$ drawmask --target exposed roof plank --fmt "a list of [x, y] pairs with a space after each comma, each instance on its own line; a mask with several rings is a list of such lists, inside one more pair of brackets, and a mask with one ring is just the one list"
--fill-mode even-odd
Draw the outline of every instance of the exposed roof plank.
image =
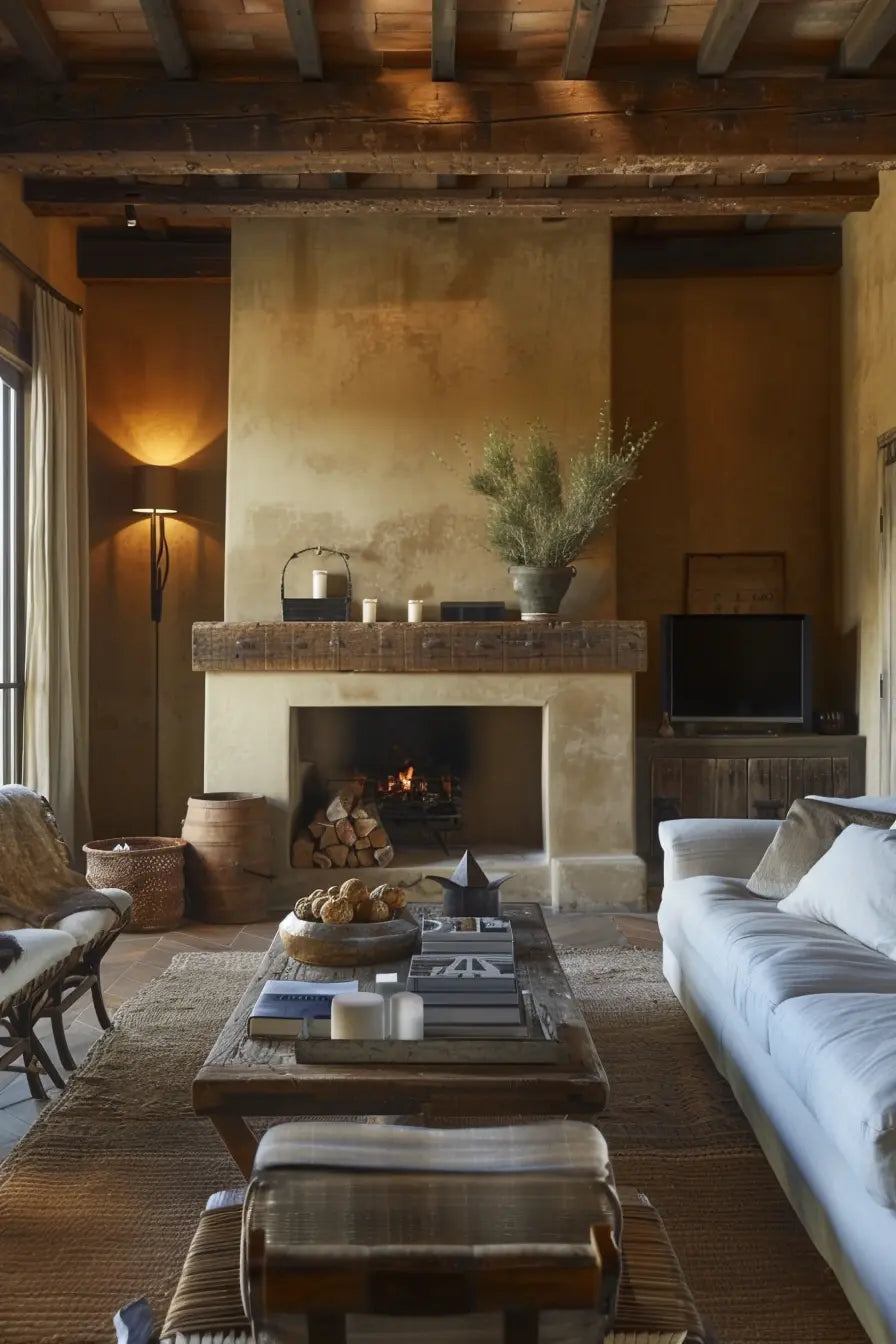
[[871, 66], [886, 45], [896, 34], [896, 0], [867, 0], [841, 41], [838, 62], [840, 71], [854, 73], [863, 72]]
[[896, 106], [890, 82], [871, 79], [692, 79], [643, 76], [615, 80], [485, 84], [435, 83], [416, 80], [351, 84], [79, 81], [52, 90], [32, 84], [0, 84], [0, 167], [31, 173], [107, 175], [112, 164], [118, 174], [227, 173], [427, 173], [706, 174], [720, 171], [744, 173], [839, 168], [883, 169], [896, 166]]
[[140, 0], [149, 31], [155, 44], [164, 70], [170, 79], [193, 79], [195, 72], [193, 59], [189, 49], [180, 18], [175, 8], [174, 0]]
[[524, 216], [557, 215], [710, 215], [837, 214], [870, 209], [877, 197], [878, 180], [720, 186], [713, 183], [683, 187], [648, 187], [628, 184], [623, 176], [614, 186], [558, 188], [458, 187], [454, 179], [438, 189], [365, 186], [356, 189], [336, 180], [328, 191], [255, 184], [223, 186], [207, 178], [193, 178], [182, 184], [139, 184], [92, 178], [26, 178], [22, 197], [36, 216], [92, 217], [107, 212], [117, 219], [128, 204], [176, 218], [194, 218], [260, 214], [290, 216], [366, 214], [439, 214]]
[[716, 0], [715, 6], [703, 34], [697, 56], [697, 72], [702, 75], [722, 75], [726, 73], [758, 6], [759, 0]]
[[314, 8], [314, 0], [284, 0], [284, 8], [290, 34], [302, 80], [318, 81], [323, 78], [323, 71], [319, 37]]
[[0, 0], [0, 21], [4, 24], [26, 62], [39, 77], [47, 82], [60, 83], [67, 79], [68, 73], [57, 34], [39, 0]]
[[574, 0], [569, 32], [562, 68], [564, 79], [587, 79], [593, 58], [598, 35], [607, 0]]
[[432, 47], [431, 68], [433, 81], [453, 80], [455, 76], [455, 62], [457, 19], [457, 0], [432, 0]]

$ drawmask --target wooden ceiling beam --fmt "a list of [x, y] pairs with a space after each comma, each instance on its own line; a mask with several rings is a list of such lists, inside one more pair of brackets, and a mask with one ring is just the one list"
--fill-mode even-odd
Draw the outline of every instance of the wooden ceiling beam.
[[42, 80], [53, 83], [61, 83], [69, 77], [57, 34], [39, 0], [0, 0], [0, 20], [7, 29], [25, 61]]
[[432, 0], [432, 22], [431, 73], [434, 81], [449, 81], [455, 79], [455, 63], [457, 20], [457, 0]]
[[323, 70], [318, 29], [314, 9], [314, 0], [284, 0], [284, 7], [291, 38], [302, 80], [319, 81], [323, 78]]
[[891, 82], [868, 79], [717, 79], [643, 76], [613, 80], [476, 85], [414, 81], [346, 85], [290, 83], [78, 81], [51, 91], [38, 85], [0, 83], [0, 167], [27, 173], [167, 175], [175, 173], [518, 173], [709, 174], [717, 171], [758, 172], [860, 167], [874, 170], [896, 166], [896, 100]]
[[844, 214], [871, 209], [878, 195], [877, 180], [719, 186], [715, 184], [657, 187], [628, 186], [624, 177], [610, 187], [534, 188], [459, 187], [454, 183], [430, 190], [371, 186], [351, 188], [339, 180], [328, 190], [252, 185], [227, 187], [202, 177], [182, 184], [126, 184], [110, 179], [63, 179], [25, 178], [22, 198], [36, 216], [89, 218], [104, 215], [120, 219], [128, 205], [172, 219], [256, 215], [281, 216], [320, 216], [382, 214], [431, 215], [570, 216], [587, 215], [624, 216], [762, 215], [765, 219], [777, 214]]
[[697, 70], [700, 75], [720, 76], [726, 73], [758, 6], [759, 0], [716, 0], [715, 6], [704, 31], [697, 55]]
[[194, 61], [187, 42], [182, 24], [173, 0], [140, 0], [149, 31], [157, 50], [161, 63], [168, 77], [177, 80], [189, 80], [195, 76]]
[[587, 79], [592, 63], [598, 35], [607, 0], [574, 0], [573, 9], [562, 69], [563, 77], [567, 79]]
[[872, 65], [888, 42], [896, 35], [896, 0], [866, 0], [842, 40], [839, 51], [838, 66], [842, 73], [862, 73]]

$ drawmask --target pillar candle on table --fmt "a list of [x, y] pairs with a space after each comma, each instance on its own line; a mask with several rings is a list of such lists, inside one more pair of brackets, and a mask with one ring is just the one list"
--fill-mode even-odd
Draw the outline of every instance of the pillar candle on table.
[[407, 618], [409, 623], [421, 623], [423, 619], [423, 600], [411, 599], [408, 602], [408, 613]]
[[327, 597], [327, 586], [328, 572], [325, 570], [313, 570], [312, 575], [312, 595], [313, 599], [322, 599]]
[[366, 992], [336, 994], [332, 999], [331, 1014], [331, 1038], [350, 1040], [382, 1040], [385, 1036], [385, 1004], [381, 994]]
[[364, 598], [362, 601], [362, 620], [364, 624], [375, 623], [377, 618], [377, 598]]
[[424, 1004], [421, 995], [407, 991], [402, 991], [392, 996], [389, 1003], [390, 1015], [390, 1034], [393, 1040], [422, 1040], [424, 1035]]

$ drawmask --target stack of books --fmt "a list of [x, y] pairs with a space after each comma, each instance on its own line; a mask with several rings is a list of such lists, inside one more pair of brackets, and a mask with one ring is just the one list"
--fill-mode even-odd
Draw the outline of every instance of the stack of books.
[[411, 959], [407, 988], [421, 996], [424, 1002], [424, 1030], [427, 1037], [460, 1038], [525, 1037], [527, 1033], [514, 960], [512, 931], [509, 920], [493, 917], [452, 918], [445, 916], [425, 916], [423, 923], [421, 953]]

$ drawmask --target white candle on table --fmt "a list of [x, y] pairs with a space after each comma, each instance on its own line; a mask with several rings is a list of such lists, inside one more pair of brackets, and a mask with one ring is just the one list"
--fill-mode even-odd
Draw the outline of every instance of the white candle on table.
[[364, 598], [362, 601], [362, 619], [363, 623], [375, 623], [377, 618], [377, 598]]
[[332, 1000], [331, 1013], [331, 1038], [351, 1040], [382, 1040], [385, 1036], [385, 1006], [383, 998], [379, 993], [359, 992], [335, 995]]
[[325, 570], [313, 570], [312, 575], [312, 598], [317, 599], [327, 598], [327, 588], [328, 572]]
[[392, 996], [389, 1003], [390, 1013], [390, 1034], [393, 1039], [404, 1040], [421, 1040], [424, 1035], [424, 1004], [421, 995], [407, 991], [402, 991]]
[[409, 623], [421, 623], [423, 619], [423, 600], [413, 599], [408, 600], [408, 611], [407, 618]]

